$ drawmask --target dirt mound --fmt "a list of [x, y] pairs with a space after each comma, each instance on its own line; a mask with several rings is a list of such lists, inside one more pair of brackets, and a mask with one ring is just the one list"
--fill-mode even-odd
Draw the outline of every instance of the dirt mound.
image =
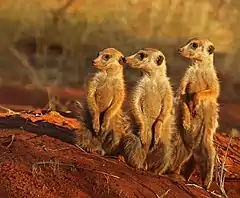
[[[1, 94], [0, 101], [6, 106], [10, 107], [15, 110], [26, 110], [19, 113], [10, 112], [6, 113], [0, 113], [0, 182], [0, 197], [71, 197], [75, 198], [82, 197], [213, 197], [220, 192], [215, 180], [209, 192], [203, 190], [193, 183], [201, 184], [198, 169], [193, 175], [191, 179], [192, 186], [182, 182], [176, 182], [171, 180], [165, 176], [154, 176], [144, 171], [136, 170], [117, 159], [104, 157], [97, 154], [91, 154], [87, 153], [73, 145], [74, 140], [77, 136], [77, 131], [81, 131], [81, 127], [78, 121], [74, 118], [70, 117], [65, 117], [69, 114], [61, 114], [54, 111], [43, 110], [42, 108], [47, 100], [47, 94], [38, 94], [37, 101], [32, 97], [25, 97], [24, 101], [17, 100], [18, 97], [12, 97], [8, 94]], [[220, 162], [224, 161], [226, 153], [228, 150], [224, 172], [226, 172], [225, 183], [225, 190], [229, 197], [240, 197], [240, 156], [238, 151], [240, 148], [240, 139], [236, 138], [231, 139], [231, 143], [228, 148], [230, 138], [216, 133], [215, 142]], [[77, 98], [79, 92], [58, 90], [58, 95], [66, 100]], [[228, 113], [226, 118], [224, 113], [221, 119], [227, 126], [234, 124], [238, 124], [240, 119], [235, 116], [234, 120], [229, 118], [232, 114]], [[238, 106], [224, 105], [224, 112], [230, 112]], [[34, 95], [35, 91], [28, 90], [30, 95]], [[24, 90], [19, 92], [19, 97], [22, 97], [20, 93], [25, 93]], [[15, 93], [8, 89], [8, 93]]]
[[[115, 159], [107, 158], [102, 157], [96, 154], [88, 154], [76, 147], [60, 140], [62, 139], [75, 129], [81, 127], [75, 118], [67, 118], [55, 112], [45, 112], [37, 110], [18, 114], [7, 114], [2, 113], [0, 116], [0, 125], [6, 127], [0, 131], [0, 159], [1, 163], [0, 168], [1, 179], [0, 184], [0, 195], [4, 197], [91, 197], [158, 197], [166, 195], [166, 197], [194, 197], [205, 196], [209, 197], [209, 193], [197, 187], [178, 182], [174, 182], [164, 176], [153, 176], [148, 173], [134, 169]], [[240, 157], [237, 152], [240, 141], [237, 139], [233, 139], [232, 144], [229, 150], [229, 156], [226, 163], [227, 170], [226, 179], [226, 190], [230, 198], [240, 194], [239, 185], [240, 187]], [[220, 145], [218, 152], [221, 160], [225, 153], [230, 138], [216, 135], [216, 145]], [[193, 176], [193, 181], [198, 181], [198, 171]], [[213, 190], [218, 191], [217, 185], [213, 185]], [[22, 129], [12, 129], [18, 126]], [[43, 132], [35, 134], [37, 130]], [[28, 131], [24, 130], [28, 127]], [[48, 125], [41, 125], [45, 123]]]

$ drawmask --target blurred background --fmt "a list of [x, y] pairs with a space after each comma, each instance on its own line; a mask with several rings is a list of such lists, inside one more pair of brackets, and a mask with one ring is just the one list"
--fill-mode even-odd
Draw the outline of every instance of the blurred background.
[[[0, 86], [12, 85], [44, 89], [51, 86], [67, 88], [83, 89], [88, 75], [96, 71], [91, 66], [92, 59], [96, 57], [97, 52], [107, 47], [114, 47], [128, 55], [143, 47], [150, 47], [157, 48], [164, 52], [167, 58], [168, 71], [172, 85], [176, 88], [189, 63], [177, 54], [177, 48], [192, 37], [204, 37], [210, 39], [216, 47], [215, 64], [221, 83], [221, 102], [228, 103], [240, 103], [240, 28], [239, 24], [240, 18], [240, 1], [236, 0], [150, 0], [116, 0], [112, 1], [106, 0], [22, 0], [0, 0], [0, 7]], [[126, 68], [126, 80], [129, 86], [135, 82], [139, 74], [135, 71]]]

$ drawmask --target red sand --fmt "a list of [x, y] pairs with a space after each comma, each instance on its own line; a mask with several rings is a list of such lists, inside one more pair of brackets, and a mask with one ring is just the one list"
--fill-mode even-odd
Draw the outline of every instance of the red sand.
[[[153, 176], [149, 173], [133, 169], [117, 159], [105, 158], [95, 154], [88, 154], [68, 143], [68, 137], [72, 137], [73, 129], [82, 128], [74, 118], [67, 118], [55, 112], [44, 113], [39, 109], [33, 111], [26, 111], [20, 115], [15, 115], [7, 116], [3, 113], [0, 114], [0, 154], [0, 197], [6, 198], [9, 197], [69, 197], [73, 198], [82, 197], [209, 197], [214, 196], [207, 192], [194, 186], [190, 186], [182, 182], [174, 182], [165, 176]], [[240, 146], [240, 138], [233, 138], [231, 144], [225, 166], [227, 170], [225, 185], [225, 189], [229, 197], [240, 197], [240, 156], [239, 152]], [[0, 88], [0, 103], [6, 104], [13, 109], [20, 109], [24, 110], [38, 108], [42, 108], [46, 99], [43, 94], [39, 93], [37, 100], [32, 97], [25, 97], [24, 103], [16, 99], [24, 97], [20, 95], [27, 93], [32, 95], [36, 94], [29, 90], [22, 90], [18, 88], [19, 92], [13, 97], [9, 96], [9, 93], [14, 93], [15, 89], [9, 87], [8, 94]], [[223, 111], [226, 113], [221, 114], [221, 121], [228, 126], [235, 124], [236, 127], [239, 123], [240, 117], [227, 111], [240, 109], [240, 105], [231, 105], [223, 104]], [[215, 138], [215, 143], [218, 150], [218, 155], [222, 161], [229, 141], [228, 137], [217, 134]], [[76, 94], [65, 91], [58, 91], [59, 96], [63, 93], [65, 98], [76, 98]], [[210, 190], [220, 193], [215, 181]], [[199, 175], [197, 171], [192, 178], [193, 181], [199, 181]]]

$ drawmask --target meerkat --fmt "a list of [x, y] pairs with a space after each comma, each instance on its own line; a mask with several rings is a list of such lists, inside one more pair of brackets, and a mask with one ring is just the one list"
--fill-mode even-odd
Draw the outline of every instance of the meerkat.
[[[186, 148], [185, 151], [185, 156], [182, 160], [177, 169], [179, 174], [181, 170], [184, 177], [188, 182], [195, 168], [196, 162], [199, 164], [202, 183], [202, 185], [206, 190], [210, 187], [212, 180], [214, 167], [215, 153], [215, 149], [213, 143], [213, 137], [218, 126], [218, 99], [220, 92], [220, 87], [219, 82], [214, 65], [214, 54], [215, 48], [212, 42], [206, 39], [197, 38], [193, 38], [184, 45], [179, 50], [180, 55], [189, 59], [193, 62], [187, 70], [184, 76], [181, 80], [179, 88], [177, 92], [177, 98], [179, 99], [178, 114], [178, 118], [180, 122], [182, 131], [180, 130], [183, 142]], [[185, 162], [187, 162], [185, 168], [184, 166]]]
[[121, 52], [114, 48], [106, 48], [98, 53], [97, 57], [93, 60], [92, 65], [99, 70], [88, 83], [87, 99], [87, 103], [91, 118], [92, 118], [92, 128], [96, 136], [100, 138], [102, 142], [102, 146], [106, 154], [111, 154], [116, 148], [120, 141], [122, 136], [125, 132], [124, 118], [123, 116], [122, 105], [125, 98], [125, 85], [123, 73], [123, 65], [125, 61], [124, 56]]
[[[147, 166], [147, 169], [157, 174], [162, 174], [168, 166], [170, 150], [171, 150], [170, 144], [171, 136], [171, 113], [173, 105], [173, 94], [169, 79], [167, 76], [166, 59], [163, 53], [157, 49], [145, 48], [132, 55], [125, 58], [128, 65], [132, 68], [139, 69], [141, 72], [141, 77], [136, 86], [133, 92], [131, 106], [132, 108], [131, 112], [138, 126], [138, 131], [137, 133], [140, 139], [139, 143], [146, 153], [146, 162], [142, 161], [137, 163], [142, 163], [143, 166]], [[133, 158], [136, 158], [136, 154], [132, 151]]]

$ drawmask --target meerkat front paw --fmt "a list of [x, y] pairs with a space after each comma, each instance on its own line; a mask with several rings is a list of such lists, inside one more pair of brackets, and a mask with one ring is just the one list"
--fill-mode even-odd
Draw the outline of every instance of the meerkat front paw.
[[104, 121], [101, 127], [101, 133], [102, 133], [106, 132], [109, 128], [110, 122], [108, 121]]
[[144, 129], [139, 129], [138, 134], [137, 134], [143, 146], [143, 144], [146, 144], [146, 138], [144, 137], [145, 131]]
[[141, 140], [143, 150], [146, 152], [147, 152], [149, 148], [149, 144], [148, 146], [147, 141], [143, 140]]
[[191, 114], [187, 105], [185, 103], [182, 110], [182, 120], [181, 118], [183, 127], [186, 131], [189, 131], [191, 126]]
[[154, 145], [157, 145], [160, 139], [162, 128], [163, 126], [161, 121], [159, 121], [155, 124], [154, 129]]
[[190, 117], [184, 117], [183, 120], [182, 125], [183, 123], [183, 128], [187, 131], [189, 131], [191, 128], [191, 124]]
[[201, 97], [200, 92], [196, 92], [193, 96], [193, 105], [195, 109], [198, 105], [199, 105]]
[[100, 126], [99, 119], [95, 119], [93, 123], [93, 129], [96, 134], [98, 134], [100, 130]]

